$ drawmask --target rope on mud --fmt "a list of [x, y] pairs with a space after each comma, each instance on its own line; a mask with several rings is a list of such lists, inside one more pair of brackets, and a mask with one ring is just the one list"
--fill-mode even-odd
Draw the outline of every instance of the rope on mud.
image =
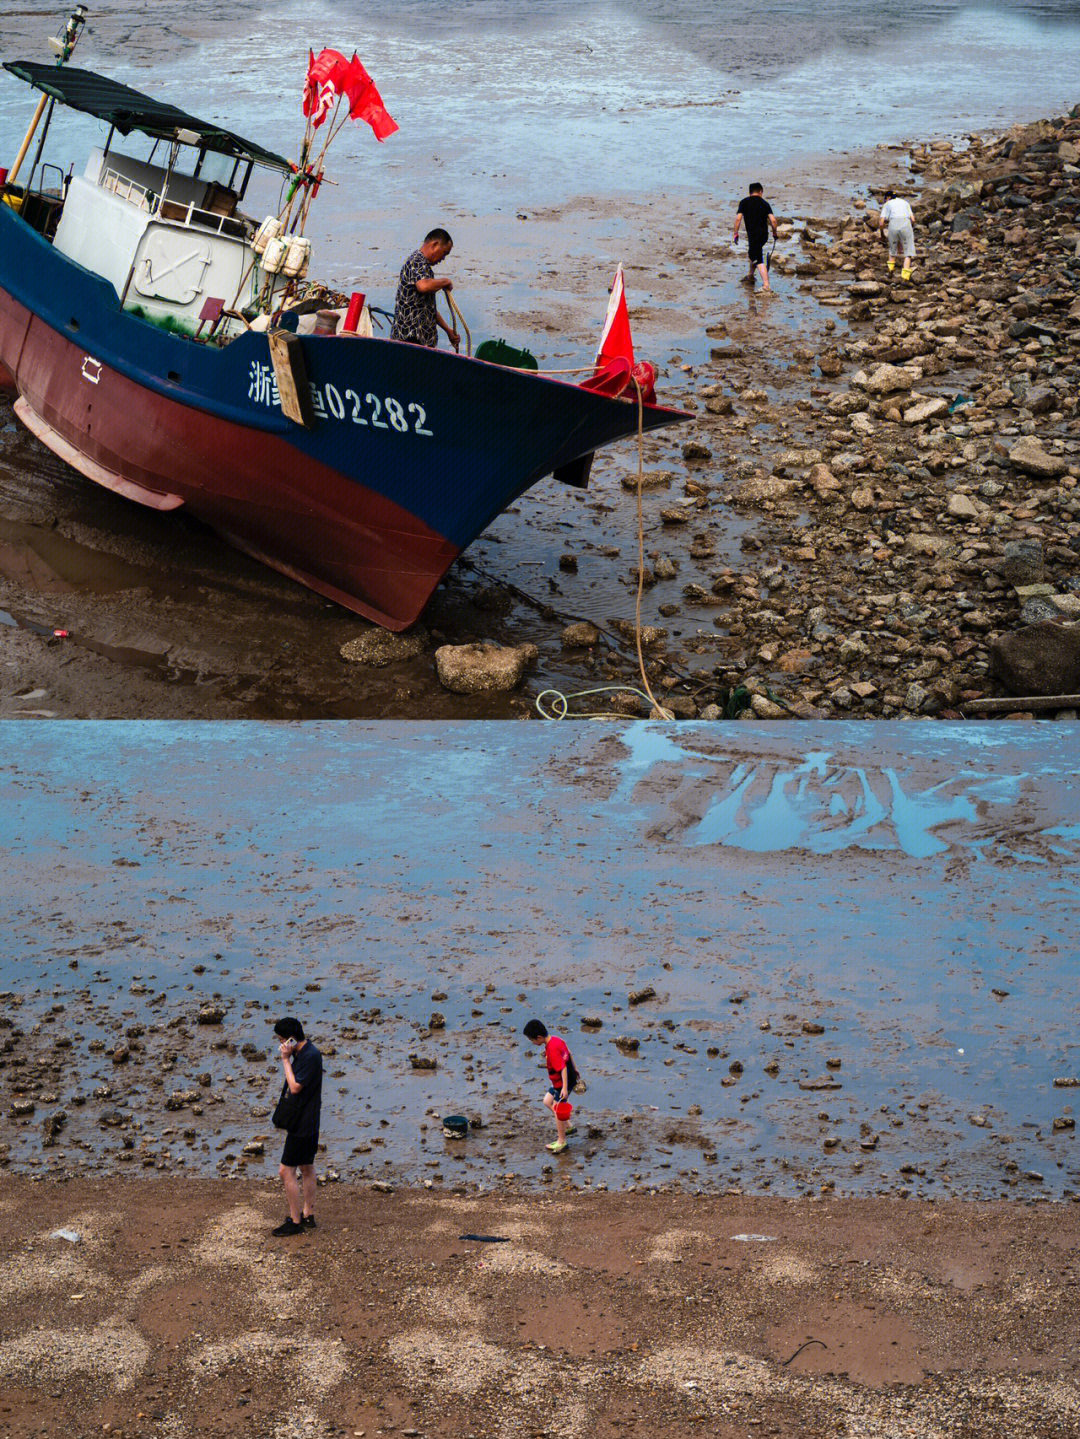
[[[536, 697], [535, 708], [542, 718], [553, 721], [564, 719], [570, 714], [569, 705], [571, 700], [604, 693], [635, 694], [652, 703], [659, 710], [653, 697], [633, 685], [609, 685], [565, 693], [553, 687], [547, 688]], [[606, 719], [627, 717], [611, 710], [575, 711], [572, 717]], [[669, 712], [663, 711], [657, 717], [674, 718]]]
[[[570, 700], [608, 692], [637, 694], [652, 706], [650, 718], [670, 721], [675, 718], [674, 712], [662, 706], [653, 693], [647, 674], [643, 655], [641, 613], [645, 571], [644, 559], [643, 470], [643, 410], [644, 404], [642, 387], [635, 377], [631, 376], [636, 392], [637, 416], [637, 474], [636, 499], [638, 534], [638, 581], [635, 605], [635, 647], [643, 689], [638, 689], [632, 686], [606, 686], [571, 692], [567, 694], [553, 688], [545, 689], [537, 698], [534, 705], [541, 717], [550, 720], [559, 720], [568, 717]], [[574, 717], [593, 718], [619, 718], [624, 717], [610, 711], [576, 711]], [[549, 708], [545, 708], [544, 702], [550, 695], [554, 701]]]
[[645, 569], [644, 562], [644, 524], [642, 495], [644, 478], [643, 463], [643, 413], [644, 403], [642, 387], [635, 376], [630, 375], [635, 387], [637, 406], [637, 475], [636, 498], [638, 529], [638, 581], [635, 610], [635, 638], [639, 668], [644, 688], [654, 708], [654, 713], [649, 717], [673, 721], [675, 713], [663, 707], [656, 699], [649, 684], [644, 662], [641, 635], [641, 609], [644, 586]]
[[786, 1360], [781, 1362], [781, 1367], [786, 1367], [806, 1348], [815, 1344], [827, 1350], [828, 1346], [822, 1341], [812, 1338], [806, 1341]]

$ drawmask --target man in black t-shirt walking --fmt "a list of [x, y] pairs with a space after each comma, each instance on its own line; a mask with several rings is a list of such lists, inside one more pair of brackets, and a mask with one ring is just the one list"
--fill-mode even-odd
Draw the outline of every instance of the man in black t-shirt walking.
[[744, 282], [753, 285], [755, 270], [760, 274], [765, 291], [771, 289], [767, 266], [764, 260], [764, 248], [770, 227], [774, 241], [777, 236], [777, 224], [771, 205], [763, 198], [763, 186], [759, 181], [749, 185], [749, 194], [739, 202], [734, 229], [734, 243], [738, 243], [741, 223], [745, 220], [749, 257], [749, 270]]
[[316, 1192], [315, 1158], [319, 1135], [323, 1065], [321, 1054], [312, 1042], [306, 1038], [300, 1022], [292, 1017], [279, 1020], [273, 1029], [280, 1042], [279, 1048], [284, 1074], [282, 1100], [291, 1095], [293, 1102], [287, 1124], [286, 1137], [279, 1170], [289, 1206], [289, 1216], [271, 1232], [276, 1236], [289, 1236], [315, 1228], [314, 1207]]

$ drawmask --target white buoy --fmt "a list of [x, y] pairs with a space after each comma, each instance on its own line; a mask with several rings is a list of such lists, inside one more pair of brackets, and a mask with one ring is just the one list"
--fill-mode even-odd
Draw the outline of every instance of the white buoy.
[[288, 251], [288, 242], [278, 235], [269, 239], [263, 252], [261, 264], [264, 271], [269, 274], [277, 274], [282, 271]]
[[252, 247], [256, 254], [263, 254], [269, 241], [282, 235], [283, 231], [283, 222], [278, 218], [272, 215], [266, 217], [259, 226], [252, 242]]
[[287, 252], [281, 268], [283, 274], [291, 278], [302, 278], [307, 272], [311, 249], [311, 242], [309, 238], [302, 236], [294, 236], [289, 240]]

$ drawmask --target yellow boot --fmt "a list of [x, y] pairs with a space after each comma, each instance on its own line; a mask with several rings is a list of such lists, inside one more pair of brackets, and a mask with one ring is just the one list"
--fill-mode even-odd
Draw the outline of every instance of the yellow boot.
[[890, 274], [894, 272], [896, 267], [896, 261], [890, 258], [887, 262], [887, 269]]
[[904, 267], [901, 272], [901, 278], [906, 281], [910, 281], [912, 274], [911, 268]]

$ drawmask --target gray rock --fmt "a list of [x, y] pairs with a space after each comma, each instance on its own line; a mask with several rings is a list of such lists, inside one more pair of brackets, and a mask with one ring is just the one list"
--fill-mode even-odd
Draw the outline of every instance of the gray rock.
[[1045, 571], [1045, 560], [1042, 542], [1037, 539], [1030, 538], [1017, 541], [1010, 541], [1005, 544], [1003, 559], [999, 571], [1003, 579], [1013, 586], [1023, 586], [1039, 583], [1043, 578]]
[[197, 1015], [197, 1024], [202, 1025], [216, 1025], [222, 1023], [226, 1012], [223, 1006], [217, 1005], [206, 1005], [201, 1008]]
[[690, 461], [709, 460], [712, 456], [712, 451], [703, 442], [696, 440], [691, 440], [684, 443], [682, 447], [683, 458]]
[[585, 648], [592, 647], [600, 640], [600, 631], [592, 624], [586, 621], [580, 621], [566, 626], [561, 635], [561, 644], [563, 649]]
[[977, 518], [981, 512], [980, 507], [974, 503], [969, 496], [955, 493], [950, 495], [947, 504], [947, 512], [951, 517], [964, 520]]
[[343, 644], [339, 652], [342, 659], [371, 667], [382, 667], [414, 658], [424, 652], [428, 642], [428, 636], [421, 627], [404, 634], [395, 634], [377, 627]]
[[1008, 453], [1009, 462], [1015, 467], [1038, 478], [1052, 479], [1064, 474], [1068, 467], [1068, 461], [1062, 456], [1049, 454], [1035, 436], [1024, 436]]
[[[645, 490], [668, 487], [675, 480], [680, 477], [670, 471], [644, 471], [641, 477], [641, 488]], [[621, 481], [622, 487], [627, 491], [636, 492], [638, 485], [638, 475], [634, 472], [624, 474]]]
[[751, 696], [750, 709], [755, 716], [760, 719], [787, 719], [791, 717], [789, 711], [783, 707], [771, 701], [764, 695], [755, 694]]
[[911, 425], [919, 424], [946, 414], [948, 410], [948, 402], [942, 397], [930, 397], [920, 401], [903, 412], [904, 423]]
[[983, 210], [978, 206], [973, 206], [957, 212], [951, 223], [951, 229], [953, 233], [962, 233], [976, 231], [982, 229], [985, 218]]
[[737, 492], [737, 500], [744, 503], [753, 503], [783, 499], [799, 486], [796, 480], [775, 475], [752, 476], [742, 483]]
[[1016, 695], [1042, 695], [1074, 693], [1080, 690], [1080, 625], [1045, 621], [995, 638], [989, 645], [992, 672], [999, 678], [1010, 693]]
[[868, 375], [863, 386], [869, 393], [882, 395], [898, 391], [910, 391], [914, 382], [911, 371], [891, 364], [880, 364]]
[[1043, 621], [1054, 620], [1059, 617], [1059, 611], [1050, 596], [1034, 595], [1024, 600], [1021, 606], [1020, 617], [1024, 624], [1029, 626], [1038, 624]]
[[536, 647], [531, 644], [509, 647], [480, 644], [469, 644], [457, 646], [441, 646], [435, 653], [436, 670], [441, 684], [452, 692], [466, 694], [513, 690], [522, 682], [526, 672], [536, 661], [538, 654]]

